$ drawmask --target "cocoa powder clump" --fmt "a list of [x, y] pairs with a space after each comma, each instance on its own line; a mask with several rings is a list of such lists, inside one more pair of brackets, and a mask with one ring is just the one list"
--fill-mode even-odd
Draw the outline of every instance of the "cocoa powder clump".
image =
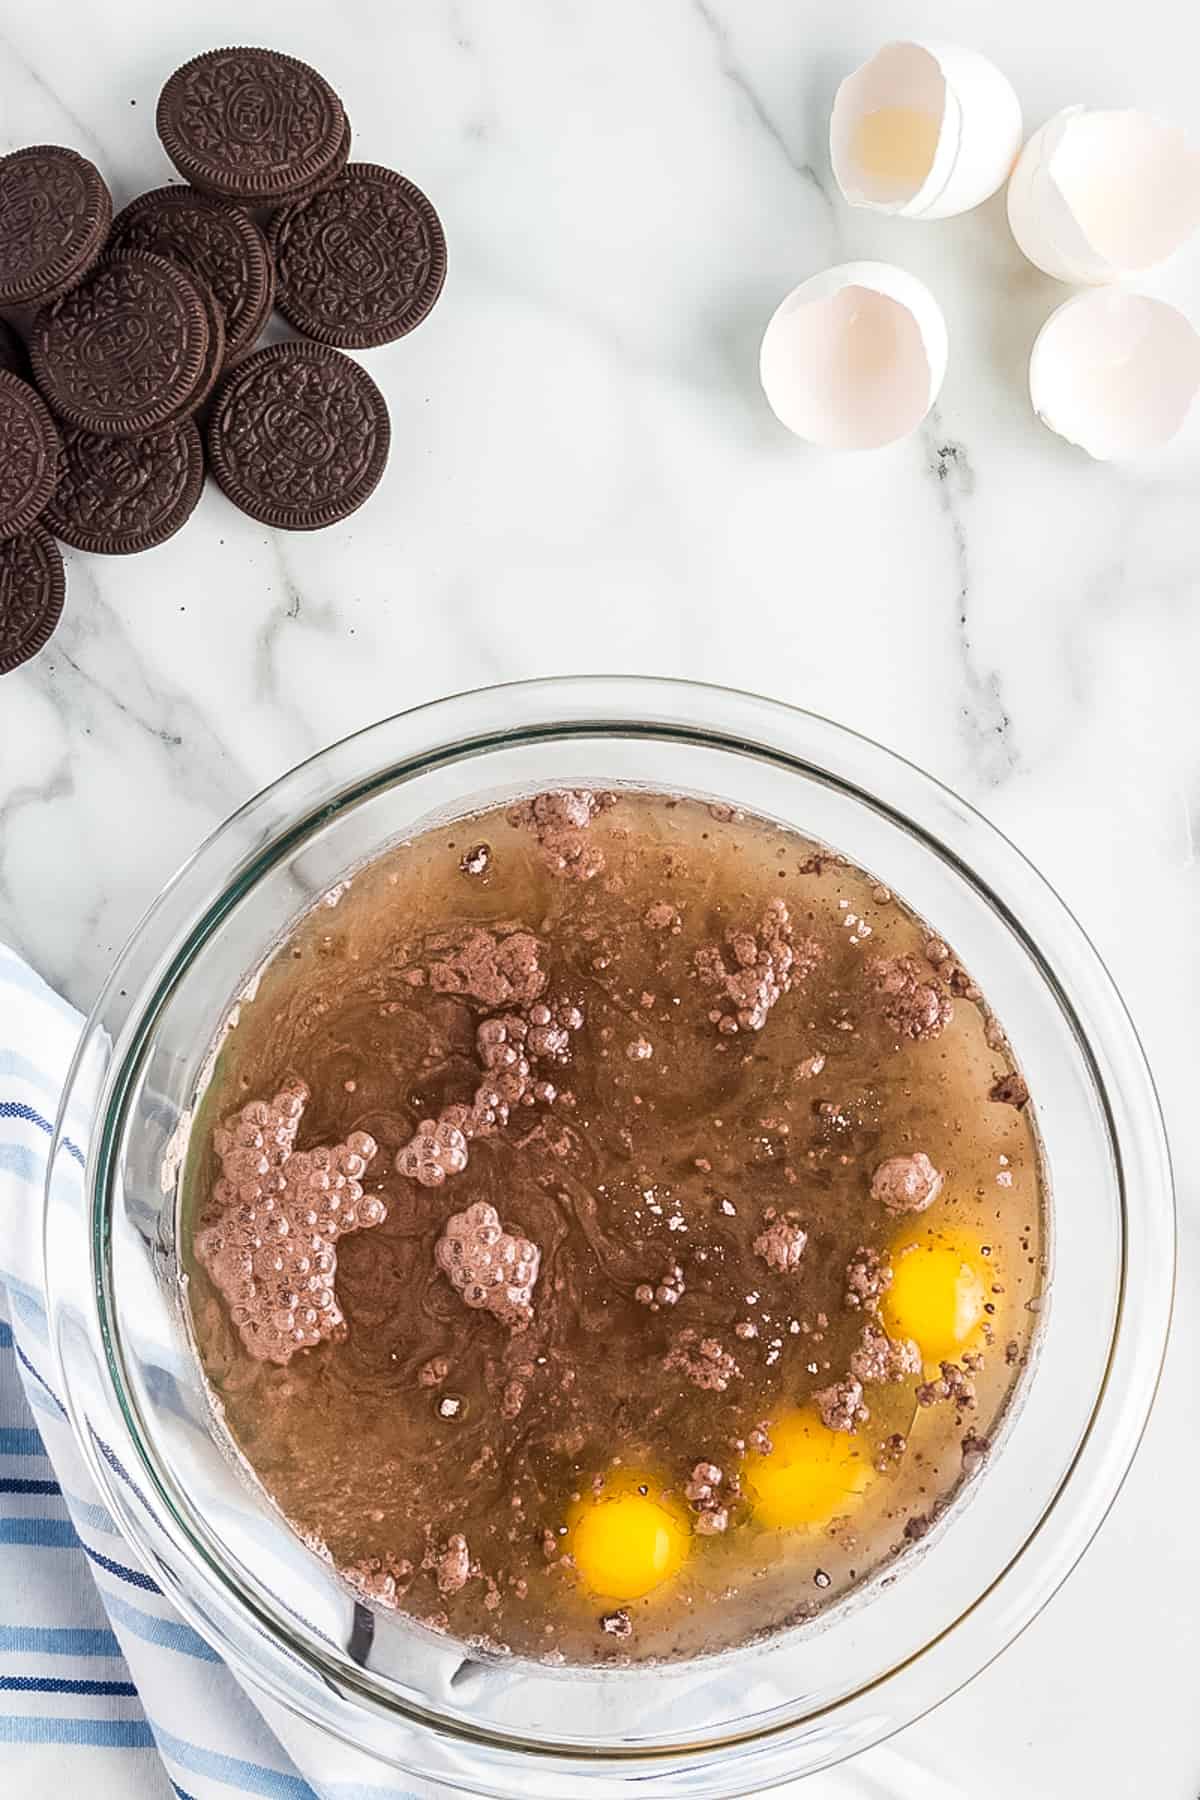
[[870, 1418], [869, 1410], [864, 1403], [862, 1384], [856, 1377], [848, 1376], [814, 1393], [813, 1400], [824, 1423], [831, 1430], [853, 1434], [859, 1425]]
[[679, 1370], [700, 1390], [724, 1392], [732, 1379], [740, 1377], [741, 1371], [733, 1355], [724, 1349], [716, 1338], [702, 1336], [693, 1328], [688, 1328], [679, 1335], [665, 1360], [664, 1367], [670, 1371]]
[[554, 874], [567, 879], [584, 881], [593, 879], [606, 866], [603, 848], [590, 840], [588, 834], [593, 819], [615, 803], [615, 794], [589, 790], [562, 790], [539, 795], [511, 809], [507, 815], [510, 825], [528, 827], [532, 832], [543, 859]]
[[298, 1349], [312, 1347], [344, 1333], [344, 1318], [336, 1297], [337, 1240], [346, 1233], [379, 1224], [387, 1214], [383, 1200], [364, 1196], [362, 1177], [378, 1149], [373, 1136], [355, 1131], [342, 1144], [298, 1153], [294, 1146], [310, 1090], [298, 1080], [283, 1088], [270, 1102], [252, 1101], [214, 1131], [213, 1145], [223, 1171], [203, 1212], [194, 1239], [195, 1254], [228, 1304], [231, 1319], [252, 1358], [286, 1364]]
[[880, 1298], [891, 1285], [894, 1277], [892, 1265], [874, 1248], [860, 1247], [847, 1266], [845, 1303], [848, 1309], [878, 1312]]
[[893, 1339], [870, 1319], [863, 1326], [860, 1343], [850, 1357], [850, 1373], [861, 1382], [868, 1385], [900, 1382], [909, 1377], [921, 1373], [923, 1363], [919, 1346], [911, 1339]]
[[893, 1216], [924, 1211], [936, 1200], [943, 1186], [943, 1177], [925, 1152], [919, 1151], [912, 1154], [890, 1157], [876, 1169], [871, 1181], [871, 1196]]
[[989, 1092], [989, 1097], [992, 1101], [1010, 1105], [1020, 1110], [1029, 1102], [1029, 1090], [1023, 1077], [1018, 1071], [1010, 1071], [995, 1082]]
[[488, 1310], [503, 1323], [515, 1329], [528, 1324], [532, 1317], [531, 1294], [539, 1272], [540, 1252], [536, 1244], [504, 1227], [494, 1206], [479, 1201], [448, 1220], [434, 1250], [436, 1263], [469, 1307]]
[[953, 1017], [953, 1003], [937, 981], [924, 978], [922, 968], [915, 957], [907, 955], [889, 959], [877, 959], [868, 966], [884, 1023], [899, 1037], [919, 1041], [931, 1040], [939, 1036]]
[[544, 990], [548, 977], [540, 966], [541, 945], [533, 934], [518, 929], [503, 936], [482, 928], [471, 931], [457, 948], [430, 962], [428, 973], [429, 985], [437, 992], [468, 997], [489, 1008], [531, 1004]]
[[702, 984], [714, 990], [717, 1003], [714, 1020], [722, 1034], [761, 1030], [772, 1008], [794, 983], [808, 978], [823, 953], [814, 939], [795, 940], [789, 911], [783, 899], [770, 900], [755, 929], [733, 928], [727, 932], [723, 944], [707, 944], [695, 953], [694, 970]]
[[807, 1233], [790, 1214], [775, 1221], [755, 1239], [754, 1250], [774, 1272], [785, 1275], [794, 1273], [799, 1267], [808, 1241]]

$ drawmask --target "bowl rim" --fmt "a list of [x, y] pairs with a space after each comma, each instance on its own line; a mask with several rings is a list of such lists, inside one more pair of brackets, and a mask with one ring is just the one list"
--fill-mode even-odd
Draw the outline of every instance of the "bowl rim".
[[[891, 1670], [824, 1712], [839, 1716], [875, 1688], [896, 1686], [918, 1662], [926, 1669], [943, 1660], [934, 1653], [974, 1615], [981, 1616], [1055, 1512], [1086, 1459], [1094, 1464], [1085, 1505], [1078, 1509], [1070, 1543], [1059, 1545], [1020, 1605], [1011, 1605], [988, 1647], [977, 1648], [958, 1672], [933, 1684], [937, 1691], [902, 1706], [902, 1718], [862, 1721], [830, 1762], [880, 1739], [943, 1700], [977, 1673], [1029, 1623], [1069, 1573], [1106, 1516], [1135, 1453], [1151, 1407], [1166, 1344], [1174, 1276], [1174, 1212], [1169, 1150], [1154, 1084], [1133, 1023], [1105, 965], [1076, 918], [1045, 878], [1003, 832], [943, 783], [861, 733], [788, 704], [717, 685], [659, 678], [616, 676], [549, 677], [492, 686], [430, 701], [365, 727], [306, 758], [261, 790], [212, 832], [164, 888], [127, 943], [90, 1016], [68, 1079], [52, 1151], [48, 1187], [60, 1157], [63, 1123], [77, 1077], [97, 1033], [104, 1031], [127, 964], [174, 896], [235, 827], [305, 774], [407, 722], [452, 718], [456, 710], [486, 702], [506, 711], [528, 709], [530, 722], [436, 740], [422, 755], [474, 752], [512, 741], [514, 731], [525, 731], [527, 740], [566, 730], [577, 736], [663, 736], [669, 728], [655, 707], [672, 714], [670, 736], [772, 758], [822, 777], [926, 840], [950, 864], [965, 874], [1021, 939], [1075, 1024], [1107, 1109], [1114, 1145], [1137, 1128], [1144, 1185], [1138, 1200], [1147, 1212], [1145, 1242], [1134, 1236], [1144, 1266], [1138, 1267], [1138, 1308], [1151, 1316], [1131, 1341], [1127, 1267], [1106, 1371], [1089, 1425], [1075, 1457], [1032, 1534], [973, 1604], [902, 1666]], [[1096, 983], [1094, 1005], [1104, 1004], [1107, 1030], [1117, 1039], [1123, 1081], [1116, 1095], [1117, 1109], [1135, 1119], [1123, 1135], [1112, 1112], [1113, 1097], [1094, 1061], [1093, 1042], [1056, 971], [988, 878], [920, 820], [912, 807], [913, 787], [921, 800], [948, 809], [1024, 881], [1064, 928], [1074, 957]], [[72, 1420], [95, 1476], [139, 1550], [161, 1569], [171, 1599], [243, 1674], [301, 1716], [311, 1718], [311, 1710], [298, 1701], [286, 1667], [297, 1652], [278, 1641], [274, 1628], [261, 1618], [251, 1634], [261, 1647], [265, 1637], [278, 1653], [281, 1667], [267, 1669], [207, 1606], [202, 1608], [145, 1540], [144, 1526], [107, 1462], [96, 1449], [75, 1404], [59, 1331], [53, 1333], [54, 1352]], [[501, 1762], [516, 1757], [523, 1766], [532, 1756], [576, 1773], [581, 1760], [645, 1769], [685, 1753], [643, 1747], [584, 1751], [574, 1744], [537, 1744], [494, 1737], [489, 1731], [413, 1709], [406, 1712], [419, 1729], [483, 1745]], [[196, 951], [240, 890], [245, 870], [227, 880], [158, 972], [154, 999], [143, 1008], [119, 1060], [118, 1073], [135, 1066], [173, 971]], [[91, 1249], [101, 1276], [107, 1251], [98, 1215], [101, 1176], [109, 1166], [113, 1147], [114, 1097], [120, 1081], [107, 1084], [103, 1120], [89, 1152], [88, 1191], [95, 1235]], [[787, 726], [828, 740], [823, 751], [842, 749], [866, 760], [880, 781], [867, 789], [821, 761], [799, 759], [779, 742]], [[134, 1450], [152, 1480], [156, 1471], [146, 1459], [135, 1408], [131, 1416], [104, 1309], [107, 1291], [101, 1281], [96, 1286], [109, 1377]], [[782, 1747], [819, 1713], [809, 1712], [802, 1720], [720, 1738], [721, 1753], [740, 1747], [743, 1779], [749, 1745]], [[336, 811], [395, 780], [409, 759], [388, 759], [355, 787], [339, 791]], [[271, 854], [308, 835], [330, 807], [328, 801], [268, 840]], [[718, 722], [690, 729], [674, 719], [672, 711], [690, 700], [705, 700]], [[725, 713], [750, 714], [779, 733], [769, 737], [727, 729]], [[356, 1688], [353, 1702], [390, 1713], [407, 1709]], [[889, 776], [907, 786], [903, 808], [883, 797]], [[356, 1687], [340, 1664], [322, 1677], [339, 1690]], [[1110, 1429], [1097, 1457], [1097, 1425], [1105, 1408]], [[311, 1644], [298, 1646], [300, 1656], [319, 1669], [320, 1655]], [[187, 1545], [175, 1545], [193, 1563], [200, 1548], [188, 1533]], [[54, 1288], [53, 1256], [46, 1246], [48, 1292]], [[238, 1591], [227, 1604], [255, 1611]], [[555, 700], [577, 709], [567, 718], [555, 712]], [[1129, 1248], [1128, 1212], [1121, 1189], [1127, 1253]], [[214, 1567], [211, 1574], [229, 1590], [227, 1575]], [[765, 1762], [796, 1770], [784, 1760], [768, 1755]], [[623, 696], [628, 712], [613, 703]]]

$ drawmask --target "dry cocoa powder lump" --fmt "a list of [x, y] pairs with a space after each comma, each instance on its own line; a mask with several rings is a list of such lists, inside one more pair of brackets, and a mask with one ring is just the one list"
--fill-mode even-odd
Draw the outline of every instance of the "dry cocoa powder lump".
[[363, 1176], [378, 1147], [369, 1133], [353, 1132], [343, 1144], [300, 1152], [294, 1146], [310, 1092], [302, 1081], [292, 1081], [269, 1101], [250, 1101], [213, 1134], [222, 1173], [200, 1218], [194, 1242], [195, 1254], [228, 1304], [230, 1317], [252, 1359], [285, 1364], [298, 1351], [343, 1334], [346, 1325], [336, 1294], [337, 1240], [348, 1233], [380, 1224], [387, 1208], [379, 1197], [364, 1195]]
[[924, 1151], [888, 1157], [875, 1171], [871, 1183], [871, 1196], [893, 1216], [922, 1212], [932, 1205], [942, 1190], [944, 1178]]
[[502, 1323], [518, 1330], [532, 1319], [532, 1293], [539, 1274], [540, 1249], [529, 1240], [502, 1224], [495, 1208], [482, 1201], [449, 1218], [435, 1249], [436, 1264], [469, 1307], [488, 1310]]
[[793, 1217], [789, 1215], [771, 1223], [754, 1242], [755, 1251], [776, 1274], [793, 1274], [800, 1266], [807, 1243], [807, 1233]]
[[865, 1385], [899, 1382], [922, 1372], [923, 1364], [920, 1349], [913, 1339], [892, 1339], [875, 1322], [864, 1323], [859, 1346], [850, 1357], [850, 1375]]
[[909, 954], [889, 959], [876, 959], [869, 967], [883, 1022], [898, 1037], [921, 1042], [939, 1037], [953, 1017], [953, 1003], [937, 981], [926, 976], [916, 958]]
[[852, 1375], [814, 1392], [813, 1399], [822, 1420], [829, 1429], [854, 1434], [859, 1423], [865, 1423], [870, 1417], [869, 1409], [865, 1406], [862, 1382]]

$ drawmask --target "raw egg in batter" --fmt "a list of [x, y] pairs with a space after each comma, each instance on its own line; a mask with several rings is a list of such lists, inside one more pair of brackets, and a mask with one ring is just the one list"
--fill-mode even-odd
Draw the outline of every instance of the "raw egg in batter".
[[884, 1322], [891, 1336], [914, 1339], [928, 1364], [952, 1359], [974, 1343], [981, 1331], [992, 1273], [975, 1242], [947, 1233], [931, 1242], [901, 1242], [892, 1252], [893, 1281], [883, 1300]]
[[771, 1529], [824, 1526], [863, 1493], [871, 1478], [871, 1467], [865, 1446], [856, 1437], [827, 1428], [813, 1407], [805, 1407], [784, 1412], [768, 1428], [773, 1448], [769, 1454], [752, 1453], [744, 1463], [743, 1478], [757, 1521]]
[[686, 1515], [663, 1496], [645, 1476], [627, 1475], [615, 1486], [610, 1482], [602, 1492], [574, 1504], [567, 1515], [568, 1531], [567, 1548], [573, 1556], [580, 1582], [596, 1596], [626, 1601], [645, 1596], [677, 1573], [686, 1560], [691, 1543]]

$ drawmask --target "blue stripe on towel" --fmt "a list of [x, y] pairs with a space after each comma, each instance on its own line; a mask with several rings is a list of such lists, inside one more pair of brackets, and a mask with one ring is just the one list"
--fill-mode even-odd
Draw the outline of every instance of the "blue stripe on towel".
[[141, 1571], [132, 1569], [106, 1556], [85, 1543], [81, 1546], [91, 1561], [101, 1568], [135, 1586], [152, 1593], [161, 1594], [162, 1590], [150, 1577]]
[[0, 1652], [12, 1655], [64, 1655], [88, 1657], [121, 1657], [120, 1645], [114, 1633], [103, 1629], [56, 1627], [0, 1626]]
[[163, 1619], [137, 1606], [121, 1595], [106, 1592], [104, 1596], [105, 1609], [113, 1620], [144, 1641], [205, 1661], [219, 1662], [220, 1658], [192, 1628], [178, 1619]]
[[154, 1735], [145, 1720], [82, 1719], [69, 1717], [25, 1717], [14, 1715], [0, 1715], [0, 1743], [33, 1743], [116, 1748], [155, 1748]]
[[131, 1681], [105, 1681], [81, 1678], [0, 1675], [0, 1691], [92, 1696], [137, 1697], [137, 1689]]
[[155, 1734], [162, 1749], [191, 1772], [233, 1785], [239, 1785], [251, 1793], [273, 1800], [319, 1800], [314, 1789], [301, 1777], [212, 1751], [174, 1736], [158, 1724]]
[[35, 1429], [22, 1427], [0, 1427], [0, 1455], [40, 1457], [44, 1458], [45, 1453], [40, 1436]]
[[0, 1518], [0, 1545], [22, 1545], [41, 1548], [79, 1549], [80, 1540], [70, 1520], [41, 1516]]

